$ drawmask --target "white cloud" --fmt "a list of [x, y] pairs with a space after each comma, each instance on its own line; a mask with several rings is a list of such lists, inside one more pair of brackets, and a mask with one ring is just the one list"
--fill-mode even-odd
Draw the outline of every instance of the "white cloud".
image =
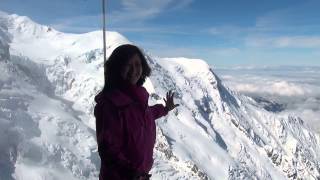
[[220, 26], [216, 26], [208, 28], [206, 31], [207, 32], [212, 35], [216, 35], [219, 36], [219, 35], [228, 37], [233, 36], [231, 37], [237, 36], [243, 34], [248, 34], [253, 32], [254, 31], [253, 27], [244, 27], [232, 25], [222, 25]]
[[[142, 46], [152, 53], [154, 55], [161, 57], [176, 57], [197, 58], [201, 58], [208, 61], [211, 59], [204, 59], [207, 57], [214, 58], [218, 58], [234, 56], [240, 53], [240, 50], [236, 48], [209, 48], [195, 47], [191, 46], [187, 47], [187, 46], [171, 44], [167, 42], [160, 39], [160, 40], [133, 42], [136, 43]], [[165, 32], [168, 33], [175, 33], [173, 32]]]
[[152, 9], [155, 11], [153, 12], [159, 12], [165, 8], [171, 3], [174, 1], [172, 0], [121, 0], [121, 3], [124, 9], [128, 11], [136, 11]]
[[193, 0], [121, 0], [122, 7], [120, 10], [116, 10], [111, 12], [110, 17], [114, 22], [125, 22], [132, 23], [132, 21], [137, 21], [141, 22], [147, 19], [150, 19], [156, 16], [165, 11], [171, 10], [174, 9], [182, 8], [190, 4]]
[[71, 17], [57, 20], [55, 23], [49, 25], [53, 28], [63, 32], [77, 32], [75, 33], [82, 32], [88, 32], [93, 31], [98, 29], [102, 29], [102, 15], [100, 14], [96, 15], [87, 15]]
[[[128, 32], [152, 32], [161, 33], [165, 32], [172, 33], [178, 33], [179, 31], [175, 28], [169, 27], [171, 28], [164, 27], [160, 28], [147, 26], [144, 22], [157, 16], [166, 11], [182, 8], [189, 5], [194, 0], [120, 0], [121, 7], [112, 11], [107, 12], [106, 16], [106, 20], [107, 28], [111, 28], [119, 31], [119, 29]], [[102, 14], [96, 14], [94, 15], [85, 15], [70, 17], [62, 19], [57, 20], [50, 25], [54, 28], [61, 31], [74, 32], [87, 32], [102, 28]]]
[[273, 37], [269, 37], [263, 36], [265, 37], [249, 37], [245, 40], [245, 44], [250, 47], [260, 47], [279, 48], [320, 48], [320, 36], [291, 36]]
[[280, 82], [275, 82], [271, 84], [270, 91], [271, 93], [276, 94], [276, 93], [283, 96], [288, 96], [301, 95], [305, 95], [307, 91], [307, 90], [301, 87], [300, 86], [293, 83], [289, 83], [285, 81], [278, 81]]
[[286, 108], [282, 113], [287, 114], [294, 114], [300, 117], [315, 130], [320, 133], [320, 79], [319, 81], [320, 73], [320, 67], [265, 67], [263, 68], [238, 68], [218, 70], [218, 73], [221, 77], [224, 83], [229, 87], [234, 90], [253, 97], [262, 97], [281, 104], [284, 104]]
[[248, 92], [253, 93], [258, 93], [274, 95], [285, 96], [301, 96], [306, 94], [310, 91], [309, 90], [298, 85], [293, 83], [291, 83], [284, 81], [280, 81], [276, 82], [267, 82], [259, 83], [241, 84], [237, 84], [232, 87], [234, 87], [236, 91], [244, 92], [244, 93]]
[[258, 91], [259, 89], [259, 87], [255, 85], [251, 84], [237, 84], [233, 86], [230, 87], [234, 90], [241, 92], [245, 92], [254, 93]]
[[207, 54], [208, 54], [213, 57], [218, 56], [234, 56], [240, 53], [241, 52], [240, 49], [236, 48], [210, 48], [212, 49], [207, 49]]
[[300, 32], [304, 33], [317, 31], [320, 27], [316, 22], [319, 15], [318, 7], [320, 2], [316, 0], [311, 0], [309, 1], [304, 1], [294, 2], [283, 7], [272, 10], [264, 14], [256, 19], [256, 28], [262, 31], [271, 31], [276, 32], [274, 31], [282, 32], [280, 31]]
[[319, 16], [319, 11], [317, 7], [319, 6], [319, 1], [303, 1], [299, 2], [294, 2], [287, 6], [285, 6], [271, 10], [257, 17], [255, 23], [250, 26], [241, 26], [233, 24], [222, 24], [214, 26], [204, 31], [214, 36], [217, 36], [229, 39], [233, 42], [236, 40], [243, 45], [250, 48], [254, 47], [271, 48], [320, 48], [320, 25], [316, 23]]
[[144, 42], [143, 45], [143, 47], [147, 48], [153, 55], [161, 57], [182, 57], [191, 58], [195, 58], [199, 57], [198, 52], [194, 49], [186, 47], [182, 47], [174, 46], [174, 47], [165, 43], [161, 42], [154, 43]]

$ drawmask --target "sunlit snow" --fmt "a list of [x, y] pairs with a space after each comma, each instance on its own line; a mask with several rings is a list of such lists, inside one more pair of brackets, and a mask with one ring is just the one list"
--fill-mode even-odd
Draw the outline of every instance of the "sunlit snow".
[[[0, 176], [9, 179], [29, 180], [36, 179], [98, 179], [100, 162], [95, 137], [95, 120], [93, 115], [94, 97], [103, 85], [102, 31], [97, 31], [84, 34], [68, 34], [57, 31], [47, 26], [39, 25], [28, 18], [15, 15], [8, 15], [2, 12], [0, 16], [0, 120]], [[279, 115], [264, 110], [252, 99], [229, 90], [204, 60], [180, 58], [155, 58], [144, 49], [149, 63], [153, 71], [145, 86], [150, 94], [149, 104], [163, 103], [162, 99], [167, 91], [174, 90], [176, 101], [180, 106], [165, 117], [157, 120], [157, 140], [154, 156], [155, 160], [151, 179], [292, 179], [320, 179], [320, 153], [319, 138], [299, 117]], [[130, 42], [117, 32], [107, 32], [107, 56], [119, 45]]]

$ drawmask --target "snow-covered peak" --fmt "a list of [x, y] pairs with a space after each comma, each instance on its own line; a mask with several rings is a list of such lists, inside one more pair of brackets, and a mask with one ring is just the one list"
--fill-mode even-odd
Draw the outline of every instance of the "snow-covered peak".
[[[6, 55], [7, 61], [0, 61], [0, 149], [3, 155], [0, 159], [1, 168], [5, 169], [0, 176], [9, 179], [64, 179], [98, 179], [99, 161], [95, 139], [95, 120], [93, 116], [94, 97], [103, 87], [103, 68], [102, 31], [79, 34], [62, 33], [54, 30], [46, 32], [45, 26], [39, 25], [28, 18], [11, 15], [3, 15], [4, 23], [0, 23], [0, 37], [6, 40], [0, 48]], [[297, 179], [320, 179], [320, 145], [319, 136], [310, 130], [299, 117], [280, 115], [266, 111], [252, 99], [229, 90], [204, 60], [197, 59], [175, 58], [155, 58], [151, 55], [146, 55], [153, 73], [145, 85], [150, 93], [150, 104], [163, 103], [162, 99], [167, 91], [174, 90], [176, 102], [181, 105], [164, 118], [157, 120], [157, 141], [154, 154], [155, 162], [152, 171], [153, 179]], [[131, 43], [117, 32], [107, 32], [107, 56], [120, 44]], [[10, 47], [11, 56], [6, 49]], [[9, 16], [13, 21], [7, 21]]]
[[51, 28], [47, 26], [41, 25], [32, 21], [29, 17], [23, 16], [19, 16], [15, 14], [11, 15], [8, 15], [8, 20], [11, 22], [8, 29], [16, 31], [17, 34], [22, 34], [30, 36], [39, 36], [49, 32], [52, 33], [58, 33]]
[[[80, 34], [64, 33], [58, 31], [49, 26], [41, 25], [33, 21], [29, 17], [23, 16], [19, 16], [15, 14], [11, 15], [5, 13], [1, 13], [0, 16], [0, 24], [5, 24], [13, 38], [11, 44], [11, 53], [15, 55], [22, 55], [27, 56], [33, 59], [43, 63], [50, 63], [52, 59], [62, 55], [66, 55], [74, 57], [79, 56], [85, 52], [89, 52], [96, 49], [102, 49], [103, 45], [102, 35], [102, 31], [97, 31]], [[117, 32], [106, 32], [107, 43], [108, 53], [111, 53], [114, 48], [121, 44], [130, 43], [126, 38]]]
[[205, 72], [209, 71], [210, 67], [209, 66], [204, 60], [198, 59], [193, 59], [181, 57], [177, 58], [162, 58], [161, 60], [167, 62], [162, 62], [167, 64], [167, 66], [178, 67], [180, 67], [184, 69], [187, 73], [187, 74], [194, 75], [200, 72]]

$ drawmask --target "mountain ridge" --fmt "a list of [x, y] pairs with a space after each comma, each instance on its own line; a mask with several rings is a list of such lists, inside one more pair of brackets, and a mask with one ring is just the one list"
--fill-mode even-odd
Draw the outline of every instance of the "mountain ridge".
[[[175, 98], [180, 105], [178, 109], [157, 121], [157, 141], [154, 154], [155, 162], [152, 171], [153, 179], [292, 179], [301, 178], [316, 179], [320, 177], [320, 157], [319, 136], [311, 131], [300, 118], [292, 116], [280, 116], [262, 109], [254, 100], [228, 89], [210, 67], [202, 60], [179, 58], [156, 58], [144, 50], [149, 63], [153, 71], [151, 76], [144, 85], [150, 94], [150, 104], [163, 103], [162, 98], [168, 90], [173, 90], [177, 93]], [[10, 158], [0, 157], [0, 163], [11, 162], [1, 173], [12, 179], [11, 174], [17, 179], [60, 179], [65, 176], [74, 179], [93, 179], [97, 178], [100, 163], [95, 140], [93, 109], [93, 98], [103, 86], [103, 57], [100, 43], [102, 35], [101, 31], [79, 35], [67, 34], [50, 29], [53, 36], [47, 36], [46, 29], [32, 22], [28, 17], [26, 21], [6, 21], [14, 24], [0, 23], [1, 63], [0, 93], [2, 108], [0, 112], [1, 124], [0, 133], [7, 132], [8, 139], [14, 139], [9, 147], [4, 146], [11, 141], [0, 141], [0, 147]], [[107, 56], [119, 45], [130, 42], [118, 33], [107, 33]], [[19, 22], [24, 22], [25, 31], [19, 31]], [[39, 50], [39, 42], [44, 50], [49, 56]], [[12, 15], [1, 15], [3, 20]], [[69, 51], [62, 50], [66, 48], [73, 49]], [[3, 41], [10, 36], [10, 41]], [[41, 30], [32, 31], [33, 28]]]

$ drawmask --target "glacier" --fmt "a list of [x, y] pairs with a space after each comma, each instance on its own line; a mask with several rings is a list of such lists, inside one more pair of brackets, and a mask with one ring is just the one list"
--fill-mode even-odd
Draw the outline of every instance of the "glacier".
[[[0, 179], [8, 180], [15, 179], [23, 180], [38, 179], [54, 180], [59, 179], [98, 179], [100, 164], [95, 136], [95, 120], [93, 115], [94, 97], [103, 87], [103, 66], [102, 31], [97, 31], [81, 34], [62, 33], [48, 26], [38, 24], [27, 17], [0, 12], [0, 172]], [[211, 67], [204, 61], [200, 59], [174, 58], [164, 58], [156, 57], [144, 50], [148, 62], [152, 69], [152, 74], [144, 85], [150, 94], [149, 104], [164, 103], [162, 99], [167, 91], [172, 90], [176, 92], [175, 100], [181, 105], [167, 116], [157, 120], [157, 140], [154, 152], [154, 165], [151, 171], [153, 179], [320, 179], [320, 143], [319, 136], [298, 116], [277, 114], [265, 110], [253, 99], [233, 91], [224, 85]], [[118, 45], [132, 43], [119, 33], [107, 31], [107, 57]]]

